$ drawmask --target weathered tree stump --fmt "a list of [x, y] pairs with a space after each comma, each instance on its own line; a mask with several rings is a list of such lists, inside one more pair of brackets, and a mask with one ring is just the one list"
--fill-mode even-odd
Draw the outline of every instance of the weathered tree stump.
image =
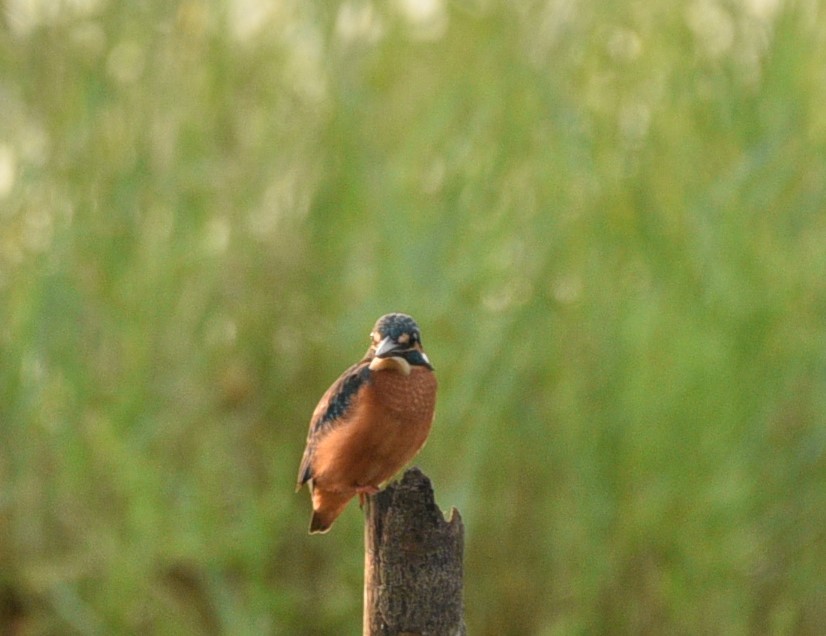
[[416, 467], [406, 471], [401, 480], [368, 499], [366, 509], [365, 537], [364, 636], [464, 636], [466, 632], [463, 616], [462, 586], [463, 526], [459, 512], [453, 508], [448, 522], [436, 505], [430, 480]]

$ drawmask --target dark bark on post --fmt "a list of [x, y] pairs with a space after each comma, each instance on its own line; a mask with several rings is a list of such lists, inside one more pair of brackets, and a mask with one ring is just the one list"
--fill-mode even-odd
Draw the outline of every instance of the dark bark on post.
[[364, 636], [393, 636], [410, 635], [433, 636], [464, 636], [466, 632], [463, 616], [462, 585], [463, 525], [458, 511], [453, 508], [448, 522], [436, 505], [430, 480], [417, 468], [408, 469], [400, 481], [389, 486], [381, 492], [368, 498], [365, 527]]

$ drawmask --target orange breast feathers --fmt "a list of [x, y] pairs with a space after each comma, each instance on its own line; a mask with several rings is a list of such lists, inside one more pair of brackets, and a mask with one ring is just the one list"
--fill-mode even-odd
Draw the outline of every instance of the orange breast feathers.
[[408, 463], [424, 445], [430, 430], [434, 415], [437, 385], [435, 376], [429, 369], [414, 366], [407, 375], [391, 368], [374, 370], [358, 393], [347, 418], [333, 427], [316, 442], [312, 462], [313, 488], [354, 495], [361, 489], [377, 489]]

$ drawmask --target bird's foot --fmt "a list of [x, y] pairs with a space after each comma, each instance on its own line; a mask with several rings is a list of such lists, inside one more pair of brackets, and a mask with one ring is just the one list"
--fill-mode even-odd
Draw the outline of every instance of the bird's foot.
[[377, 487], [368, 485], [366, 486], [361, 486], [356, 488], [356, 492], [357, 492], [359, 496], [360, 508], [363, 508], [366, 500], [367, 496], [375, 494], [381, 490]]

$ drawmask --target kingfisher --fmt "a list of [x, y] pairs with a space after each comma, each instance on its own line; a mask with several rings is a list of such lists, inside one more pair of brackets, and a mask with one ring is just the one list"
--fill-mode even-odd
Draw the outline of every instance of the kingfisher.
[[296, 491], [308, 483], [311, 495], [313, 511], [309, 530], [310, 534], [327, 532], [349, 501], [358, 494], [362, 506], [366, 496], [374, 494], [418, 453], [428, 437], [434, 416], [437, 388], [433, 365], [423, 350], [420, 330], [414, 318], [402, 313], [389, 313], [379, 318], [370, 335], [371, 343], [363, 358], [343, 372], [324, 394], [312, 414], [306, 446], [299, 468]]

